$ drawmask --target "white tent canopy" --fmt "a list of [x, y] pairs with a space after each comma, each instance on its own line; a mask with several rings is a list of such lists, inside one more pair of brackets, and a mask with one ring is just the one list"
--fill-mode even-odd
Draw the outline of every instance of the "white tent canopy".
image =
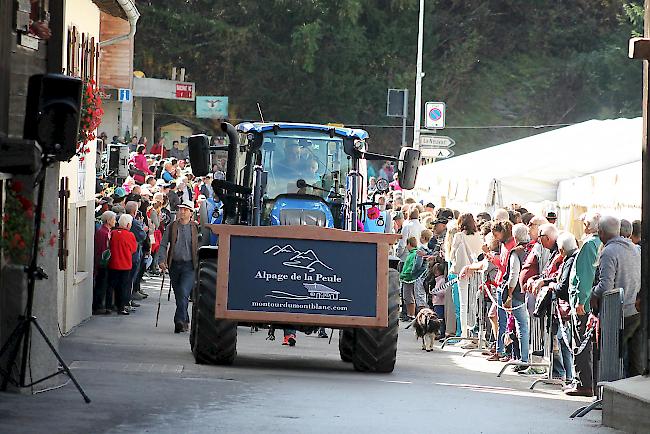
[[[641, 161], [642, 118], [622, 119], [611, 120], [593, 120], [543, 133], [424, 166], [419, 169], [415, 192], [419, 197], [465, 211], [479, 212], [493, 205], [526, 204], [558, 201], [558, 187], [562, 181], [590, 175], [597, 176], [597, 172], [603, 172], [599, 178], [604, 180], [591, 193], [603, 202], [615, 203], [621, 188], [626, 189], [628, 183], [640, 178], [640, 165], [631, 165], [628, 170], [638, 170], [638, 176], [626, 173], [625, 177], [619, 175], [617, 187], [602, 187], [615, 178], [606, 170]], [[580, 202], [581, 192], [578, 187], [587, 189], [590, 181], [586, 179], [572, 184], [565, 184], [563, 196], [569, 202]], [[640, 207], [640, 197], [633, 194], [625, 202], [637, 200]], [[494, 187], [503, 200], [493, 196]], [[569, 191], [574, 195], [572, 200], [568, 198]]]
[[573, 207], [583, 207], [601, 212], [603, 214], [609, 214], [632, 220], [641, 218], [642, 178], [642, 167], [641, 160], [591, 174], [566, 180], [560, 182], [558, 187], [557, 198], [558, 205], [561, 210], [567, 210]]

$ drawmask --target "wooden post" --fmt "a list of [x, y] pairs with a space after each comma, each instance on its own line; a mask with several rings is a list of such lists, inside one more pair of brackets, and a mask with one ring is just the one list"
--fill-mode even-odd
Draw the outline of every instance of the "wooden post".
[[650, 285], [650, 235], [646, 229], [650, 218], [650, 161], [648, 135], [650, 128], [649, 72], [650, 52], [650, 0], [645, 0], [644, 31], [644, 38], [634, 38], [630, 40], [629, 49], [629, 57], [633, 59], [643, 59], [643, 124], [642, 147], [642, 223], [642, 236], [641, 245], [642, 249], [641, 266], [641, 310], [643, 334], [643, 342], [645, 346], [644, 370], [647, 376], [650, 356], [650, 343], [647, 339], [650, 335], [650, 323], [647, 319], [650, 315], [650, 304], [648, 300], [648, 289]]

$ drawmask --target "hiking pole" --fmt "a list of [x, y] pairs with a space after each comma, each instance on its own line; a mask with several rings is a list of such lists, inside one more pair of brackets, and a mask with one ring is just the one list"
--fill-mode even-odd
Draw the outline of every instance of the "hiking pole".
[[169, 301], [170, 301], [171, 295], [171, 289], [172, 291], [171, 283], [170, 285], [167, 298], [168, 300]]
[[159, 295], [157, 310], [155, 327], [159, 326], [158, 325], [159, 316], [161, 305], [161, 298], [163, 290], [165, 279], [165, 274], [163, 270], [162, 277], [162, 281], [160, 290]]

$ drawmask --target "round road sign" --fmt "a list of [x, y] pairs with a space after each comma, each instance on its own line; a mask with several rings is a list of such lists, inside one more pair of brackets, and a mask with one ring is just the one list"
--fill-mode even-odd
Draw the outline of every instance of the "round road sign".
[[440, 120], [442, 116], [442, 112], [439, 108], [435, 107], [430, 110], [429, 111], [428, 116], [429, 116], [431, 120], [436, 121]]

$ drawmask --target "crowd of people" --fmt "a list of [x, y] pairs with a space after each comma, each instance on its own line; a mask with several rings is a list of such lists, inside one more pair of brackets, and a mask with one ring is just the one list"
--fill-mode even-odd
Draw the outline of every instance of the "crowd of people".
[[[474, 273], [480, 273], [483, 291], [479, 291], [489, 308], [485, 316], [493, 345], [484, 353], [490, 361], [521, 361], [513, 369], [522, 374], [541, 374], [539, 368], [527, 366], [531, 356], [531, 322], [542, 301], [554, 293], [560, 307], [554, 321], [554, 376], [565, 381], [567, 394], [592, 396], [594, 392], [592, 330], [597, 319], [598, 301], [608, 289], [624, 288], [624, 317], [625, 372], [628, 376], [639, 374], [641, 369], [641, 322], [639, 310], [641, 223], [593, 213], [581, 216], [585, 235], [578, 241], [571, 233], [557, 229], [555, 212], [536, 215], [519, 206], [474, 215], [417, 201], [403, 194], [393, 164], [387, 163], [369, 177], [368, 193], [373, 194], [381, 211], [389, 213], [393, 232], [403, 235], [393, 250], [399, 261], [403, 321], [412, 321], [419, 310], [428, 307], [436, 313], [441, 323], [440, 340], [450, 337], [471, 338], [477, 331], [468, 326], [469, 282]], [[188, 307], [197, 261], [199, 230], [193, 213], [205, 202], [209, 223], [221, 223], [221, 202], [212, 188], [212, 179], [224, 179], [225, 160], [218, 160], [209, 176], [195, 177], [188, 162], [178, 154], [165, 156], [163, 141], [157, 142], [159, 153], [147, 152], [146, 139], [133, 138], [128, 177], [115, 186], [98, 179], [96, 218], [93, 315], [130, 315], [148, 295], [142, 288], [141, 281], [168, 271], [176, 299], [175, 333], [187, 332], [189, 325]], [[391, 180], [389, 193], [377, 193], [377, 177]], [[471, 341], [463, 348], [471, 348], [477, 344]]]
[[[623, 336], [625, 376], [641, 375], [642, 357], [640, 302], [641, 258], [640, 254], [641, 222], [591, 213], [580, 216], [585, 233], [579, 241], [571, 232], [558, 230], [555, 211], [536, 216], [519, 206], [473, 215], [404, 197], [399, 189], [393, 188], [381, 201], [391, 214], [394, 232], [403, 234], [394, 251], [399, 258], [403, 321], [412, 321], [419, 309], [430, 308], [437, 314], [441, 324], [439, 339], [463, 337], [455, 342], [467, 349], [476, 348], [476, 342], [469, 339], [478, 332], [478, 327], [468, 328], [469, 281], [480, 273], [481, 290], [476, 295], [485, 298], [486, 322], [492, 347], [483, 352], [489, 361], [517, 362], [513, 369], [523, 375], [539, 375], [546, 371], [542, 368], [529, 366], [531, 354], [531, 320], [540, 316], [554, 293], [560, 309], [553, 316], [553, 378], [565, 382], [564, 390], [568, 395], [593, 396], [595, 392], [593, 351], [595, 323], [598, 319], [599, 301], [605, 292], [617, 288], [624, 289], [623, 313], [625, 318]], [[447, 282], [455, 282], [445, 292], [438, 291]]]
[[[116, 185], [114, 177], [111, 181], [98, 175], [97, 190], [94, 276], [93, 315], [108, 315], [115, 312], [119, 315], [129, 315], [139, 306], [138, 302], [149, 296], [142, 288], [141, 282], [167, 271], [175, 294], [177, 308], [174, 320], [174, 330], [178, 333], [187, 331], [189, 327], [188, 305], [196, 266], [196, 254], [198, 250], [197, 229], [194, 213], [204, 201], [211, 212], [210, 222], [218, 223], [220, 203], [212, 188], [212, 178], [223, 179], [225, 162], [219, 159], [213, 167], [213, 173], [204, 177], [194, 177], [189, 162], [179, 153], [164, 159], [164, 151], [152, 153], [155, 147], [147, 151], [146, 139], [133, 138], [131, 146], [133, 151], [128, 163], [129, 176]], [[156, 143], [162, 146], [162, 140]]]

